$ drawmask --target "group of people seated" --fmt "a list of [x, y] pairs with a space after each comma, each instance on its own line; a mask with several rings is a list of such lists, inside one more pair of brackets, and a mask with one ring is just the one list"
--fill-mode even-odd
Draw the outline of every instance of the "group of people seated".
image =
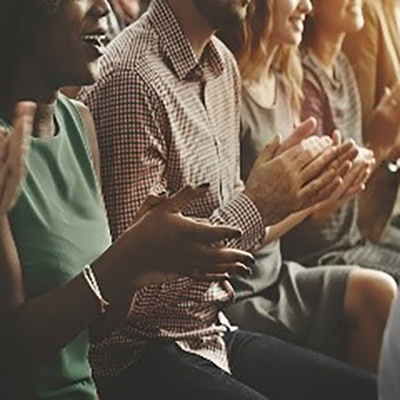
[[158, 400], [400, 400], [400, 311], [396, 288], [400, 280], [400, 224], [395, 216], [400, 148], [400, 35], [395, 20], [397, 5], [389, 0], [112, 0], [1, 0], [0, 11], [0, 400]]

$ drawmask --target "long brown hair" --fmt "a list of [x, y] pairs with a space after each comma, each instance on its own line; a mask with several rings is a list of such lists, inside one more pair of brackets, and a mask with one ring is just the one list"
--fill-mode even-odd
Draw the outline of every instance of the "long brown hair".
[[[220, 36], [234, 54], [237, 60], [243, 81], [256, 81], [261, 79], [266, 72], [266, 62], [268, 58], [269, 47], [268, 45], [273, 27], [273, 3], [280, 0], [253, 0], [249, 7], [248, 13], [245, 22], [239, 27], [232, 27], [232, 29], [221, 32]], [[299, 51], [295, 46], [290, 45], [280, 44], [273, 61], [272, 67], [276, 70], [283, 74], [291, 89], [291, 100], [292, 106], [295, 112], [300, 112], [301, 105], [303, 97], [302, 86], [303, 77]]]

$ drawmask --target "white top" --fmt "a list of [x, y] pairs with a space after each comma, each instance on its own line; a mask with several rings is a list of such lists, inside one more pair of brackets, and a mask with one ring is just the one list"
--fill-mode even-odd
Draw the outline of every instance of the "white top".
[[394, 304], [385, 333], [381, 356], [379, 376], [379, 400], [400, 400], [400, 296], [398, 296]]

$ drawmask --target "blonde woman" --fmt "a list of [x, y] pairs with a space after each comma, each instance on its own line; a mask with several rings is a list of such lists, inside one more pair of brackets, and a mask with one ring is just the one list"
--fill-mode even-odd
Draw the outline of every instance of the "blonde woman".
[[[388, 275], [344, 265], [332, 267], [306, 268], [294, 262], [287, 262], [282, 259], [279, 238], [315, 213], [328, 212], [335, 197], [350, 197], [362, 190], [373, 161], [371, 152], [363, 152], [365, 159], [361, 160], [353, 143], [341, 145], [353, 155], [355, 167], [350, 171], [350, 161], [342, 168], [343, 182], [330, 200], [314, 208], [292, 216], [270, 229], [269, 242], [256, 251], [257, 266], [251, 278], [233, 278], [239, 300], [227, 313], [231, 320], [244, 328], [271, 334], [345, 360], [376, 372], [383, 329], [395, 291], [395, 284]], [[226, 34], [228, 44], [236, 54], [244, 81], [242, 115], [242, 175], [245, 180], [262, 147], [277, 134], [287, 136], [300, 119], [300, 110], [303, 99], [302, 88], [302, 69], [297, 49], [302, 37], [304, 19], [312, 9], [309, 0], [255, 0], [243, 30], [236, 36], [233, 31]], [[340, 135], [335, 131], [334, 140], [341, 142]], [[366, 304], [375, 306], [367, 308]]]

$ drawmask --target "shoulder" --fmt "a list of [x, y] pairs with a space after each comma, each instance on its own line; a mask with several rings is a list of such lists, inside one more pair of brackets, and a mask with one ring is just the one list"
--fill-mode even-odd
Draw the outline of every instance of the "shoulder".
[[312, 93], [316, 95], [324, 92], [324, 88], [320, 74], [320, 72], [313, 62], [306, 58], [304, 58], [302, 62], [303, 64], [303, 85], [302, 83], [305, 99], [306, 102], [308, 96]]
[[80, 99], [86, 102], [88, 98], [97, 97], [100, 92], [109, 89], [110, 92], [119, 96], [125, 92], [129, 92], [133, 95], [141, 94], [146, 95], [156, 94], [156, 91], [151, 91], [155, 77], [157, 68], [162, 60], [159, 39], [151, 25], [146, 17], [142, 17], [139, 21], [127, 28], [120, 34], [108, 45], [104, 56], [100, 59], [99, 66], [99, 76], [95, 84], [83, 89], [79, 95]]
[[237, 82], [241, 84], [240, 75], [239, 69], [235, 58], [231, 51], [228, 48], [217, 36], [213, 36], [211, 40], [212, 45], [213, 45], [221, 58], [224, 66]]
[[224, 74], [225, 80], [228, 86], [232, 89], [232, 84], [236, 101], [237, 107], [240, 107], [240, 105], [242, 94], [242, 84], [240, 72], [236, 60], [234, 56], [228, 48], [220, 39], [213, 35], [211, 42], [215, 49], [218, 53], [221, 59], [223, 66], [224, 70]]
[[357, 90], [358, 92], [358, 88], [354, 70], [349, 60], [346, 55], [342, 52], [341, 52], [338, 57], [337, 64], [337, 68], [340, 69], [342, 78], [343, 79], [343, 83], [353, 90]]
[[70, 100], [71, 102], [78, 112], [81, 118], [84, 130], [83, 134], [86, 134], [90, 148], [91, 154], [95, 163], [97, 163], [98, 153], [98, 148], [96, 132], [94, 121], [90, 111], [88, 107], [81, 102], [76, 100]]

